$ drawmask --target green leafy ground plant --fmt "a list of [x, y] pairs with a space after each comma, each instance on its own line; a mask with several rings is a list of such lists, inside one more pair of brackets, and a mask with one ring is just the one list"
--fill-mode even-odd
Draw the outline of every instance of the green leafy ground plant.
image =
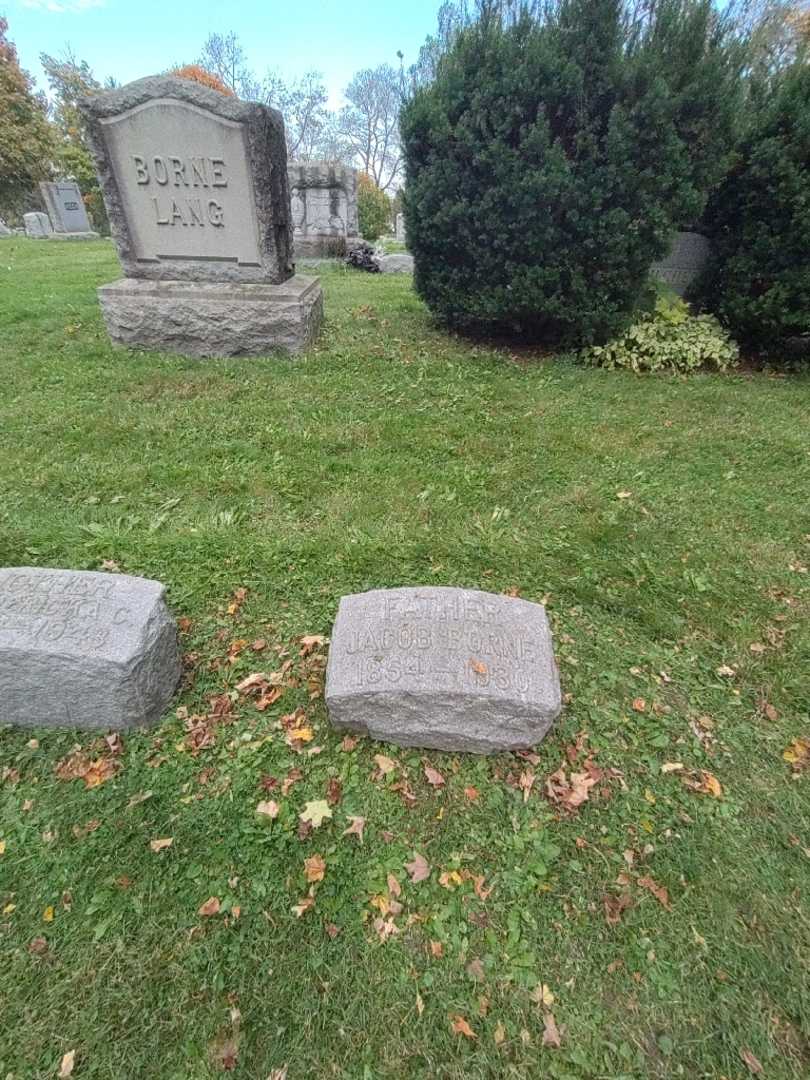
[[675, 296], [663, 296], [658, 299], [652, 312], [646, 313], [623, 334], [604, 346], [594, 346], [580, 353], [586, 363], [612, 370], [623, 368], [639, 373], [661, 371], [687, 374], [691, 372], [713, 368], [723, 372], [737, 365], [739, 353], [737, 345], [712, 315], [692, 315], [687, 304]]

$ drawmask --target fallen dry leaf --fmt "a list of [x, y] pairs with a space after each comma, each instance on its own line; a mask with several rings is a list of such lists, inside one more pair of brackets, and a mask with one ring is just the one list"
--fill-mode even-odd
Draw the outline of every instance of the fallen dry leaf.
[[499, 1046], [506, 1040], [506, 1033], [503, 1024], [499, 1021], [496, 1026], [493, 1036], [495, 1044]]
[[638, 877], [637, 884], [641, 887], [646, 889], [652, 893], [663, 907], [668, 911], [672, 910], [668, 895], [668, 890], [664, 887], [655, 882], [651, 876]]
[[546, 1012], [544, 1016], [544, 1029], [542, 1039], [542, 1045], [551, 1048], [560, 1048], [561, 1044], [561, 1034], [558, 1028], [554, 1017], [552, 1013]]
[[401, 894], [401, 887], [395, 875], [390, 872], [387, 876], [387, 884], [390, 895], [394, 897], [399, 897]]
[[746, 1048], [740, 1051], [741, 1058], [752, 1074], [758, 1075], [763, 1073], [763, 1067], [761, 1063], [750, 1049]]
[[523, 793], [523, 800], [524, 804], [529, 801], [530, 794], [536, 778], [535, 773], [530, 769], [526, 769], [521, 774], [519, 778], [519, 786]]
[[361, 845], [363, 842], [363, 832], [366, 820], [364, 817], [356, 816], [348, 816], [349, 825], [342, 834], [343, 836], [352, 835], [356, 835]]
[[411, 883], [419, 883], [428, 879], [432, 870], [424, 857], [420, 854], [415, 852], [413, 861], [404, 866], [410, 877]]
[[616, 925], [620, 922], [623, 911], [632, 906], [632, 898], [629, 892], [624, 891], [618, 896], [606, 895], [603, 899], [606, 920], [609, 925]]
[[59, 1080], [67, 1080], [72, 1074], [74, 1068], [76, 1051], [72, 1050], [63, 1055], [57, 1076]]
[[31, 955], [42, 955], [48, 951], [48, 941], [43, 937], [38, 937], [33, 939], [32, 939], [28, 946], [28, 950]]
[[632, 705], [633, 710], [642, 713], [644, 713], [646, 709], [646, 703], [645, 699], [640, 697], [633, 700]]
[[451, 1018], [453, 1033], [458, 1034], [470, 1039], [476, 1039], [477, 1036], [468, 1023], [461, 1015], [456, 1015]]
[[428, 765], [424, 766], [424, 774], [428, 783], [437, 788], [445, 785], [445, 778], [439, 771]]
[[354, 750], [358, 744], [359, 740], [357, 736], [345, 735], [342, 741], [340, 748], [342, 752], [350, 752]]
[[162, 838], [150, 841], [150, 847], [153, 852], [157, 853], [172, 846], [173, 842], [173, 838]]
[[374, 754], [374, 760], [380, 773], [385, 776], [398, 767], [395, 761], [383, 754]]
[[473, 786], [469, 786], [464, 788], [464, 794], [465, 798], [469, 801], [475, 801], [479, 798], [479, 793], [477, 789]]
[[530, 997], [532, 1001], [541, 1006], [548, 1008], [554, 1003], [555, 997], [549, 987], [543, 983], [539, 983], [535, 988]]
[[43, 921], [48, 922], [53, 922], [54, 918], [54, 914], [55, 910], [53, 905], [49, 905], [44, 909], [43, 916]]
[[416, 995], [415, 1005], [418, 1017], [421, 1017], [424, 1011], [424, 1005], [423, 1000], [419, 992], [417, 990]]
[[668, 762], [661, 765], [661, 773], [666, 774], [681, 771], [685, 768], [682, 762]]
[[309, 894], [290, 909], [297, 918], [301, 918], [306, 912], [314, 907], [314, 886], [310, 886]]
[[318, 828], [322, 825], [324, 821], [332, 817], [332, 811], [328, 804], [325, 800], [314, 800], [306, 802], [304, 810], [299, 816], [302, 822], [311, 824], [313, 828]]
[[211, 917], [217, 915], [220, 910], [220, 900], [216, 896], [212, 896], [207, 901], [202, 904], [198, 910], [198, 914], [203, 917]]
[[318, 854], [305, 858], [304, 862], [306, 879], [310, 883], [322, 881], [324, 877], [326, 866], [325, 860]]
[[301, 646], [300, 653], [301, 658], [309, 655], [319, 647], [326, 643], [326, 637], [322, 635], [305, 635], [300, 638], [299, 642]]
[[443, 955], [443, 945], [440, 941], [430, 940], [430, 947], [431, 955], [435, 958], [441, 958]]
[[485, 978], [485, 974], [482, 962], [479, 958], [475, 958], [466, 966], [466, 972], [470, 978], [476, 981], [483, 981]]
[[272, 820], [276, 818], [280, 811], [279, 805], [273, 800], [263, 800], [257, 804], [255, 812], [257, 815], [266, 817]]
[[444, 887], [450, 889], [454, 888], [462, 883], [464, 880], [461, 875], [457, 870], [443, 871], [439, 877], [439, 883]]
[[342, 795], [342, 782], [336, 777], [330, 777], [327, 784], [327, 791], [326, 795], [328, 804], [334, 807], [341, 801]]
[[795, 772], [799, 772], [810, 766], [810, 740], [803, 738], [797, 738], [784, 750], [782, 755], [783, 759], [790, 764]]

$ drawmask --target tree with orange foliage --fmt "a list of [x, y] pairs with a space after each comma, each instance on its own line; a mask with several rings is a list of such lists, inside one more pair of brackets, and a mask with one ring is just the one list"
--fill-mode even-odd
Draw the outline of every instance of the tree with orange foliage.
[[198, 64], [187, 64], [170, 71], [172, 75], [198, 83], [228, 96], [235, 96], [234, 91], [229, 87], [215, 74]]
[[37, 181], [46, 178], [50, 172], [50, 160], [54, 152], [55, 139], [48, 121], [44, 97], [34, 92], [32, 79], [20, 66], [14, 44], [6, 37], [7, 21], [0, 16], [0, 201], [5, 208], [11, 208], [16, 199], [32, 188]]

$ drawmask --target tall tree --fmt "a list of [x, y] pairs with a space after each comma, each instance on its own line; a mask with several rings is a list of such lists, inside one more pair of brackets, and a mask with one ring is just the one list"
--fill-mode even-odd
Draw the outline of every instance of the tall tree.
[[225, 34], [211, 33], [202, 48], [198, 63], [208, 71], [214, 74], [239, 97], [245, 100], [260, 100], [261, 88], [253, 73], [248, 67], [246, 57], [238, 36], [233, 32]]
[[54, 147], [53, 133], [47, 119], [47, 106], [43, 95], [34, 92], [34, 83], [30, 75], [20, 67], [15, 47], [7, 36], [8, 22], [0, 16], [0, 205], [13, 209], [16, 202], [38, 181], [48, 176]]
[[330, 126], [331, 115], [327, 107], [328, 93], [319, 72], [311, 70], [293, 82], [286, 82], [277, 72], [269, 72], [261, 88], [261, 99], [264, 103], [280, 110], [284, 116], [288, 155], [293, 160], [309, 161], [323, 158], [322, 144]]
[[402, 166], [402, 154], [399, 136], [399, 119], [404, 87], [404, 74], [387, 63], [372, 69], [364, 69], [355, 75], [344, 93], [348, 103], [341, 111], [339, 121], [340, 130], [359, 166], [381, 190], [386, 191], [397, 185]]

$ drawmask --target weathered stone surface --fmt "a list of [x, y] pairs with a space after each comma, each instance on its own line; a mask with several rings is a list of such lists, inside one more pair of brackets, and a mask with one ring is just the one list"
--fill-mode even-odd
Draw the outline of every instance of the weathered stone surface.
[[357, 171], [324, 163], [305, 163], [291, 162], [288, 167], [296, 258], [344, 257], [360, 239], [357, 203]]
[[25, 230], [27, 236], [31, 238], [47, 238], [51, 236], [53, 232], [51, 222], [47, 214], [42, 212], [31, 212], [23, 215]]
[[397, 241], [404, 243], [407, 243], [407, 239], [405, 221], [405, 215], [401, 212], [396, 215], [395, 224], [395, 233]]
[[472, 590], [442, 587], [375, 590], [342, 598], [333, 630], [326, 679], [326, 704], [334, 726], [356, 730], [399, 745], [484, 753], [530, 747], [541, 740], [561, 710], [561, 692], [547, 617], [543, 606], [518, 599]]
[[281, 284], [294, 273], [287, 162], [283, 120], [279, 112], [256, 103], [245, 103], [194, 82], [169, 76], [140, 79], [121, 88], [89, 97], [81, 102], [113, 236], [127, 277], [157, 280], [210, 281]]
[[413, 255], [404, 253], [398, 254], [390, 254], [381, 256], [378, 260], [379, 269], [383, 273], [413, 273], [414, 265]]
[[53, 226], [54, 234], [77, 234], [89, 237], [98, 235], [92, 231], [79, 188], [75, 181], [63, 181], [54, 182], [40, 182], [40, 191]]
[[123, 575], [40, 568], [0, 568], [0, 722], [26, 726], [115, 729], [155, 722], [165, 710], [177, 687], [180, 671], [175, 624], [166, 607], [162, 583]]
[[127, 278], [98, 288], [98, 295], [108, 332], [114, 344], [200, 357], [247, 356], [265, 356], [276, 350], [292, 355], [303, 351], [316, 338], [323, 319], [322, 289], [317, 278], [297, 275], [280, 285], [245, 285], [177, 282], [154, 282]]
[[14, 235], [12, 231], [5, 223], [1, 218], [0, 221], [0, 236], [7, 236]]
[[684, 295], [692, 284], [696, 281], [705, 268], [711, 253], [710, 243], [706, 237], [696, 232], [681, 231], [677, 233], [670, 251], [666, 258], [653, 264], [651, 271], [652, 275], [671, 287], [679, 295]]

